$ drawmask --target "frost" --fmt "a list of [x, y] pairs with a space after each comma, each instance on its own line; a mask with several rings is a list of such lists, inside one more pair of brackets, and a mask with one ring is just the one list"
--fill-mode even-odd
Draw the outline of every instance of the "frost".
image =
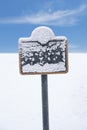
[[41, 66], [43, 64], [42, 62], [41, 64], [41, 65], [35, 64], [34, 66], [28, 64], [22, 67], [22, 71], [25, 73], [26, 71], [26, 73], [33, 72], [40, 72], [38, 73], [45, 72], [51, 72], [64, 71], [66, 70], [65, 65], [65, 64], [61, 62], [58, 64], [54, 64], [56, 65], [52, 64], [51, 63], [50, 68], [48, 63], [47, 63], [43, 66], [45, 67]]

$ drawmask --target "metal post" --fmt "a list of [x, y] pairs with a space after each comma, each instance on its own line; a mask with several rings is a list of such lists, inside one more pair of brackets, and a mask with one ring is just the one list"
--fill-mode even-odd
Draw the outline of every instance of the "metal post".
[[48, 88], [47, 79], [47, 75], [41, 75], [42, 89], [42, 107], [43, 121], [43, 130], [49, 130], [49, 119], [48, 106]]

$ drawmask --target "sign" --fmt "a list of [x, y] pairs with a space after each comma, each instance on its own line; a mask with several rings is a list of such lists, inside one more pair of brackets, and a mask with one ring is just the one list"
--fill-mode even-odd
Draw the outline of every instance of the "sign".
[[67, 38], [63, 36], [55, 36], [53, 32], [50, 28], [43, 26], [39, 27], [36, 27], [38, 28], [34, 29], [30, 37], [24, 38], [20, 38], [19, 41], [19, 58], [20, 70], [21, 74], [44, 74], [61, 73], [66, 73], [68, 70], [68, 51]]

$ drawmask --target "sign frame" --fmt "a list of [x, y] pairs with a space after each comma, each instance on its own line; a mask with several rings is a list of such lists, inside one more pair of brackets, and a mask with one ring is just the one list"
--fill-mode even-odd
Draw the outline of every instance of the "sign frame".
[[[48, 42], [44, 44], [45, 45], [41, 44], [42, 43], [38, 41], [38, 38], [37, 41], [33, 40], [31, 39], [33, 38], [20, 38], [19, 41], [19, 70], [22, 75], [34, 75], [38, 74], [42, 75], [51, 74], [64, 74], [68, 72], [68, 42], [67, 38], [63, 36], [61, 37], [62, 36], [57, 36], [56, 38], [56, 36], [50, 40], [46, 41]], [[22, 53], [23, 49], [22, 44], [24, 47], [24, 44], [29, 44], [29, 42], [33, 43], [36, 42], [40, 44], [40, 46], [42, 46], [42, 47], [47, 45], [47, 43], [49, 43], [51, 41], [56, 41], [54, 40], [64, 41], [65, 43], [64, 42], [65, 46], [65, 62], [64, 60], [66, 70], [62, 71], [50, 71], [52, 72], [46, 71], [42, 72], [36, 71], [38, 72], [34, 71], [36, 72], [23, 72], [23, 70], [22, 66], [23, 68], [22, 63], [22, 55], [23, 51]], [[41, 27], [39, 27], [39, 30], [41, 30]], [[38, 35], [36, 30], [35, 34], [36, 32], [36, 35]], [[46, 29], [48, 29], [47, 26]], [[44, 65], [43, 66], [44, 68]]]

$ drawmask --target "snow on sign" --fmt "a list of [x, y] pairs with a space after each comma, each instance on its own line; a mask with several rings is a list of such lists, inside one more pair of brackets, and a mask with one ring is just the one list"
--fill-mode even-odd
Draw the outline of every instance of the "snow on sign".
[[20, 70], [21, 74], [44, 74], [61, 73], [66, 73], [68, 70], [68, 61], [67, 42], [67, 38], [63, 36], [55, 36], [53, 32], [50, 28], [43, 26], [39, 27], [36, 27], [38, 28], [34, 29], [30, 37], [24, 38], [20, 38], [19, 41], [19, 52]]

